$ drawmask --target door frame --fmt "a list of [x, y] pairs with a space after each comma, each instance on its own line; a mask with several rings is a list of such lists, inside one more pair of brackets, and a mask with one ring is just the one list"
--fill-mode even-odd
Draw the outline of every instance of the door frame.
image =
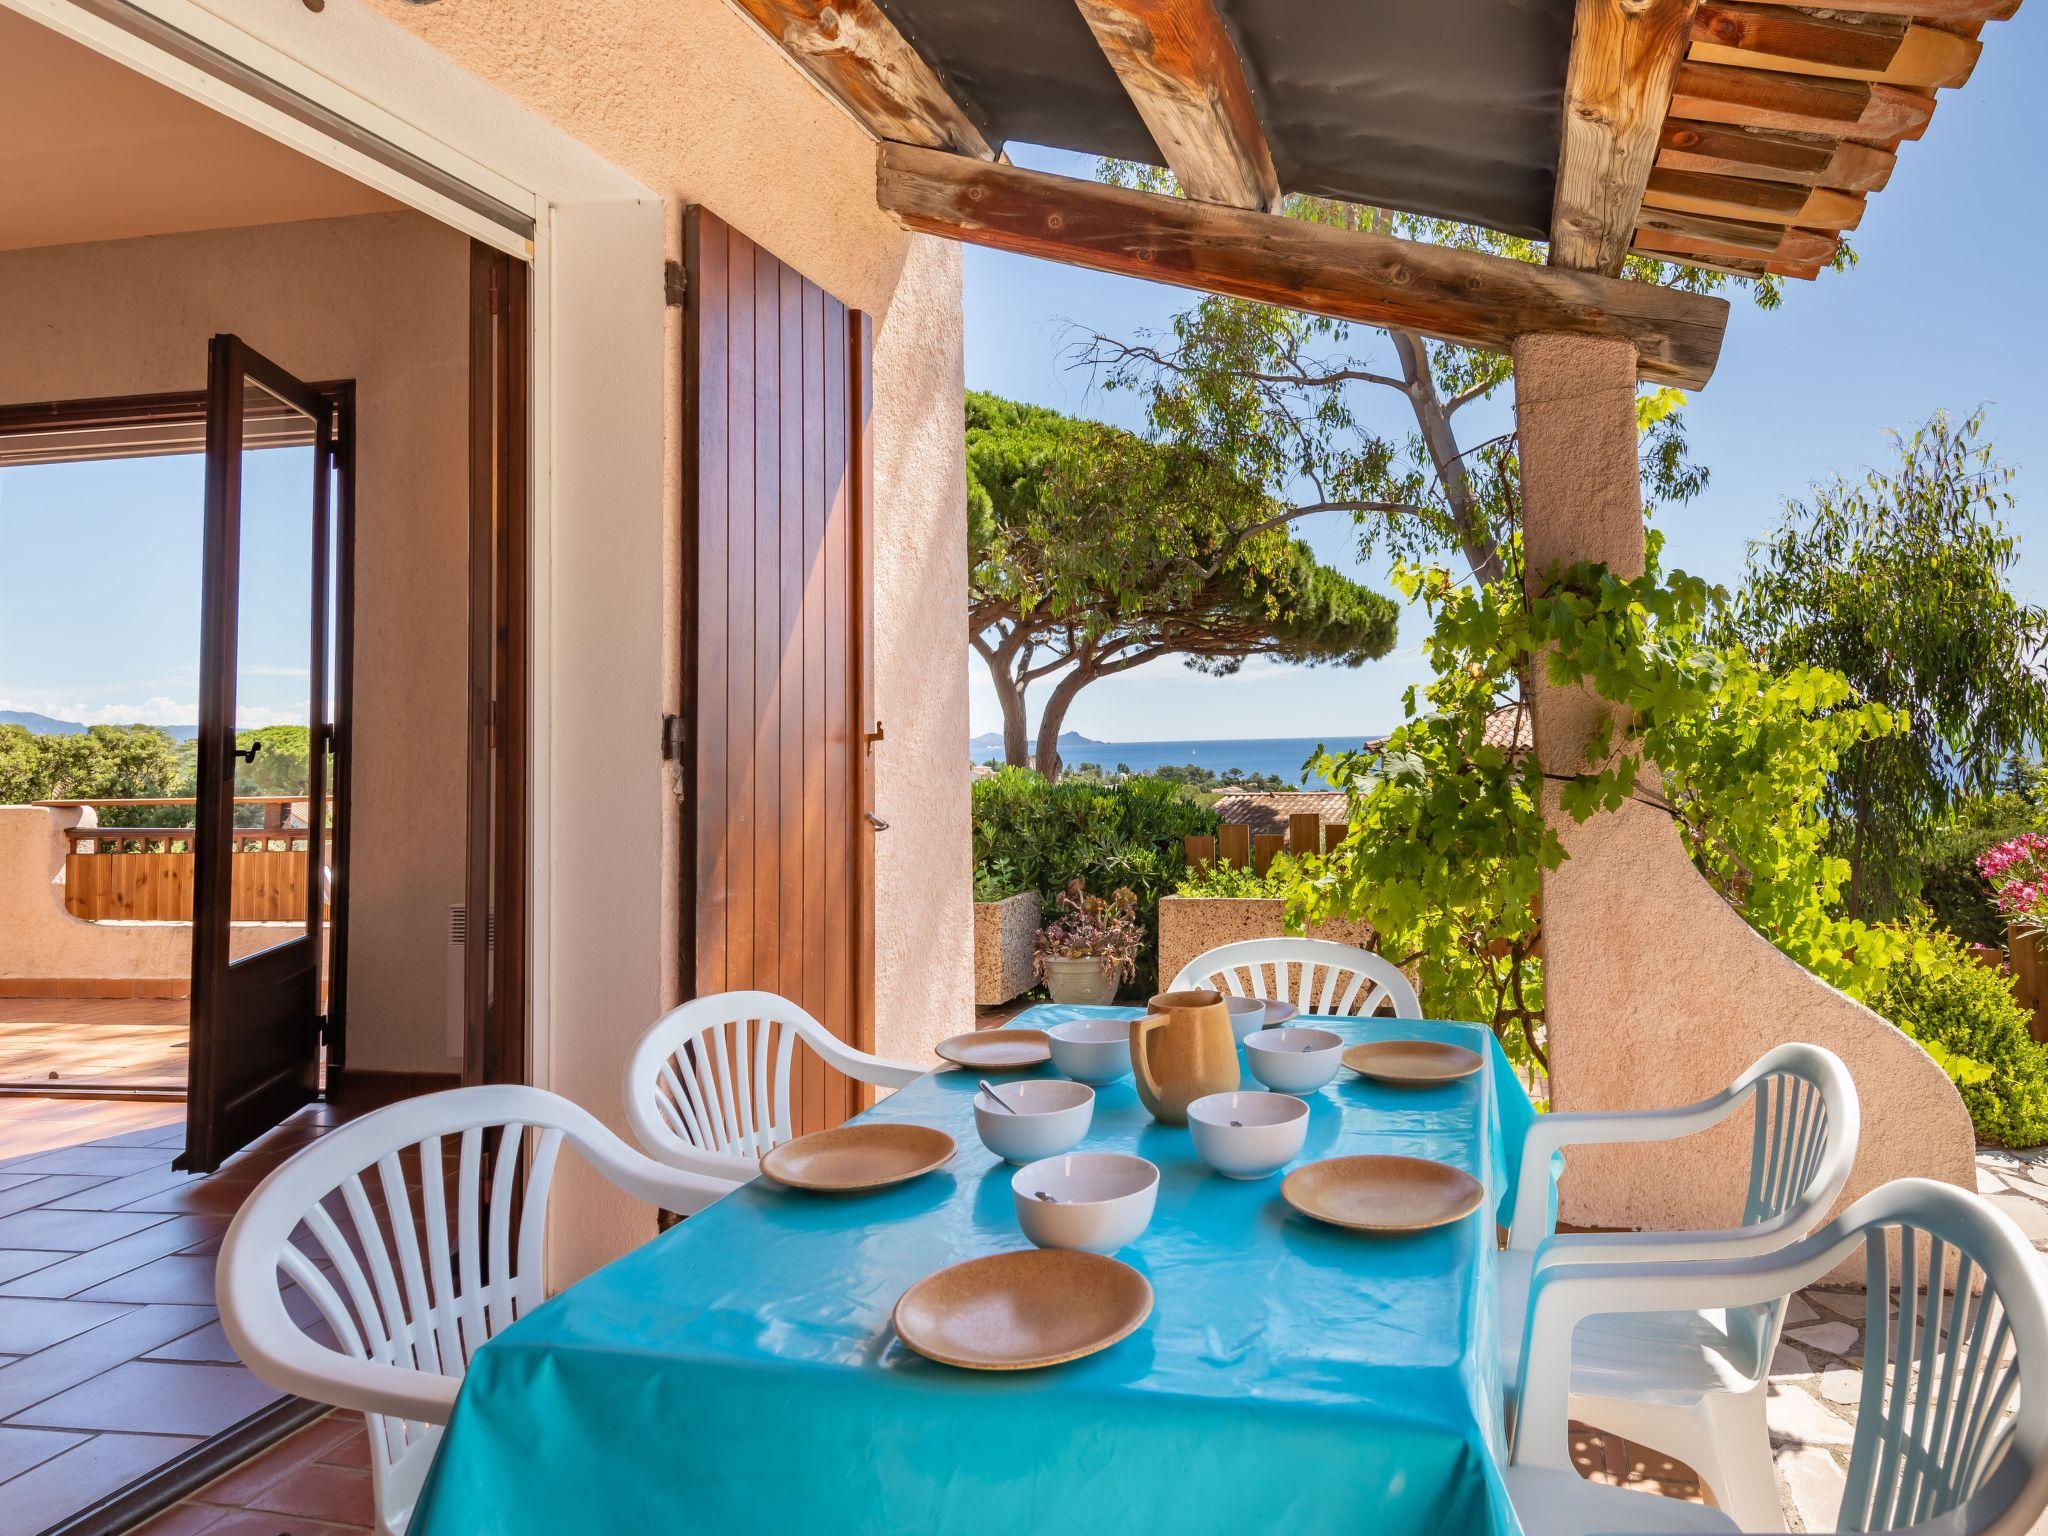
[[[356, 433], [354, 380], [328, 380], [308, 386], [327, 401], [335, 422], [335, 462], [340, 472], [331, 555], [335, 577], [334, 672], [334, 782], [329, 787], [337, 821], [332, 853], [333, 886], [329, 902], [328, 961], [330, 976], [323, 1024], [331, 1069], [346, 1060], [346, 968], [349, 903], [348, 863], [351, 783], [348, 753], [354, 677], [355, 510], [353, 459]], [[55, 463], [204, 452], [209, 399], [206, 389], [9, 404], [0, 404], [0, 437], [35, 432], [79, 439], [74, 450], [54, 443], [35, 462]]]
[[[671, 979], [657, 958], [672, 941], [676, 913], [661, 909], [669, 838], [617, 839], [616, 806], [673, 807], [654, 748], [659, 717], [673, 696], [660, 548], [668, 530], [664, 263], [669, 233], [662, 195], [425, 42], [362, 5], [306, 7], [254, 0], [6, 0], [1, 3], [529, 265], [528, 522], [532, 601], [529, 616], [528, 1081], [594, 1106], [610, 1102], [634, 1033], [672, 999]], [[547, 1260], [579, 1272], [608, 1255], [617, 1212], [594, 1187], [549, 1225]], [[447, 194], [451, 182], [510, 210], [514, 224], [488, 218]], [[615, 580], [624, 572], [631, 601], [605, 600], [595, 576]], [[595, 761], [588, 742], [599, 734], [623, 744], [614, 761]], [[651, 894], [615, 921], [621, 884]]]

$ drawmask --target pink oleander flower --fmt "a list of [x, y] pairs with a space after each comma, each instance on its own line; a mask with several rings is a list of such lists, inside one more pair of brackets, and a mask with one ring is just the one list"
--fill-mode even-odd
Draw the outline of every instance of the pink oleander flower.
[[2015, 927], [2038, 932], [2048, 931], [2048, 836], [2027, 832], [1986, 851], [1976, 862], [1980, 872], [1993, 889], [1995, 906]]

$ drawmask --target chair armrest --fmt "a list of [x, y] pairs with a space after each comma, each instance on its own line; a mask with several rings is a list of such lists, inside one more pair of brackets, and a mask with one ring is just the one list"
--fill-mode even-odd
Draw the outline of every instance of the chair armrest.
[[1533, 1249], [1549, 1235], [1549, 1186], [1553, 1154], [1573, 1145], [1642, 1143], [1683, 1138], [1716, 1125], [1749, 1096], [1750, 1084], [1720, 1092], [1695, 1104], [1679, 1108], [1600, 1112], [1562, 1112], [1538, 1115], [1524, 1137], [1509, 1248]]
[[1742, 1258], [1781, 1248], [1788, 1237], [1782, 1222], [1771, 1221], [1736, 1229], [1644, 1233], [1632, 1232], [1553, 1234], [1543, 1239], [1536, 1249], [1532, 1272], [1539, 1272], [1557, 1265], [1687, 1262]]
[[661, 1209], [691, 1215], [760, 1174], [759, 1160], [687, 1147], [670, 1148], [660, 1161], [614, 1137], [604, 1144], [588, 1138], [578, 1143], [578, 1151], [608, 1180], [627, 1193]]
[[1747, 1306], [1774, 1301], [1822, 1276], [1862, 1238], [1841, 1225], [1773, 1252], [1732, 1259], [1646, 1263], [1564, 1263], [1532, 1274], [1518, 1385], [1511, 1462], [1571, 1470], [1567, 1430], [1573, 1339], [1578, 1324], [1589, 1316]]
[[896, 1089], [906, 1086], [930, 1070], [912, 1063], [880, 1057], [857, 1049], [831, 1037], [813, 1042], [821, 1058], [845, 1075], [875, 1086]]

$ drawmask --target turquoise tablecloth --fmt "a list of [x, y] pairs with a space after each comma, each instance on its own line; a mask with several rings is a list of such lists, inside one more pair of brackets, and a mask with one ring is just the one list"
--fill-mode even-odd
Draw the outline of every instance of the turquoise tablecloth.
[[[896, 1297], [915, 1280], [958, 1259], [1019, 1247], [1007, 1168], [982, 1148], [973, 1128], [970, 1075], [947, 1069], [884, 1099], [866, 1118], [942, 1125], [960, 1149], [939, 1173], [873, 1195], [823, 1198], [757, 1181], [555, 1297], [485, 1346], [473, 1362], [413, 1522], [413, 1536], [582, 1532], [827, 1533], [1196, 1533], [1387, 1536], [1515, 1530], [1499, 1479], [1501, 1412], [1492, 1305], [1494, 1226], [1482, 1217], [1412, 1238], [1376, 1238], [1323, 1227], [1290, 1212], [1273, 1179], [1247, 1184], [1214, 1176], [1193, 1155], [1187, 1131], [1152, 1123], [1127, 1080], [1101, 1090], [1087, 1149], [1138, 1151], [1163, 1170], [1154, 1223], [1122, 1257], [1149, 1275], [1157, 1300], [1146, 1326], [1107, 1352], [1054, 1369], [1009, 1375], [962, 1372], [922, 1360], [895, 1340], [888, 1321]], [[1485, 1050], [1492, 1070], [1446, 1088], [1399, 1091], [1345, 1074], [1312, 1099], [1306, 1160], [1361, 1151], [1443, 1159], [1482, 1178], [1503, 1221], [1530, 1103], [1486, 1030], [1453, 1023], [1322, 1021], [1357, 1039], [1424, 1034]], [[1132, 1010], [1040, 1007], [1016, 1021], [1029, 1026]]]

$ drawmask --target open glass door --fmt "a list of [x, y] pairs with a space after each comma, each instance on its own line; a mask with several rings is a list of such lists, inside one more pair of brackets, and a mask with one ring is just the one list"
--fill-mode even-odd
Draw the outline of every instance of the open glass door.
[[330, 786], [332, 566], [337, 414], [331, 401], [229, 335], [220, 335], [209, 348], [194, 879], [191, 1023], [186, 1151], [178, 1166], [206, 1172], [318, 1094], [332, 822]]

